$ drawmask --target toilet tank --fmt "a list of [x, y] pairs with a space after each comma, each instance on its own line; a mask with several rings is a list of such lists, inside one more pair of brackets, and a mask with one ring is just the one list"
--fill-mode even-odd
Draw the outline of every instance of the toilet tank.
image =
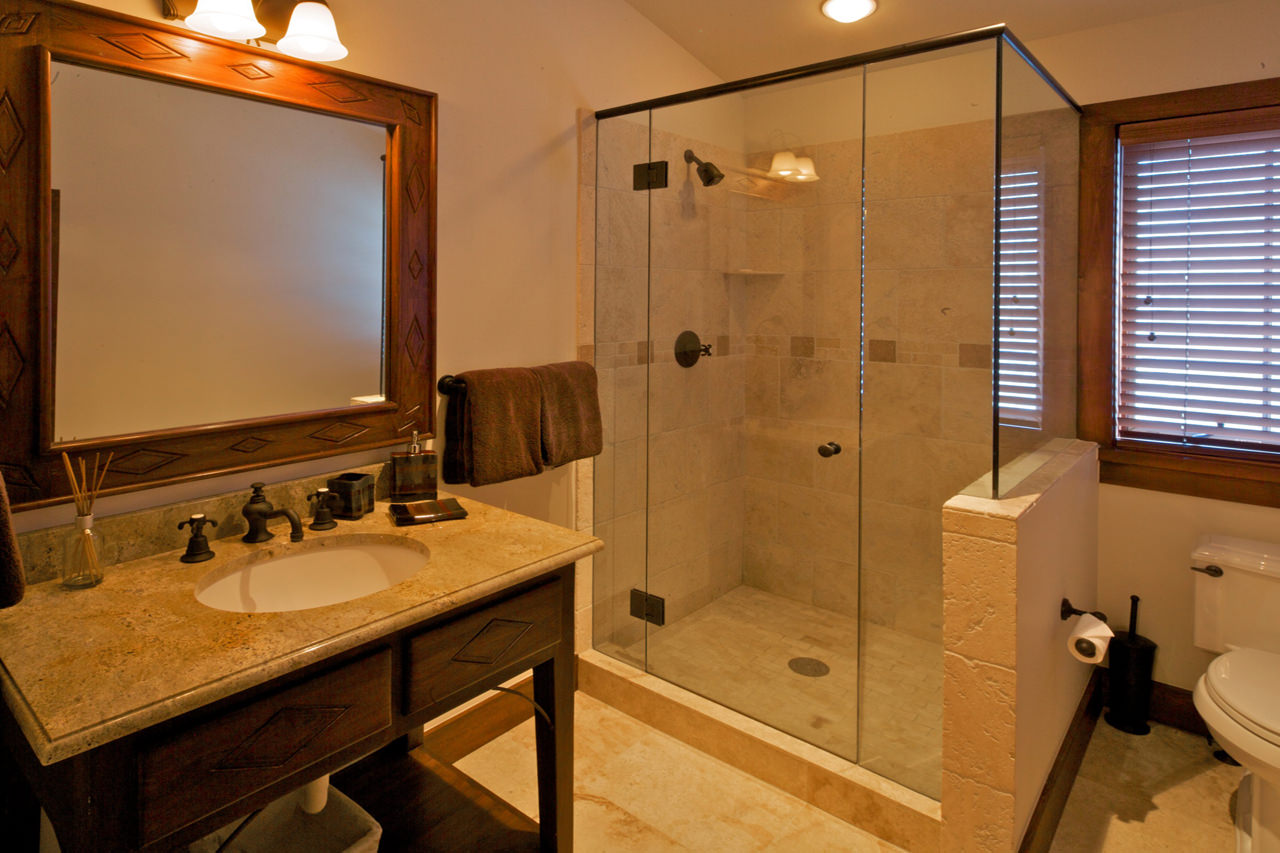
[[1220, 578], [1196, 571], [1194, 583], [1195, 618], [1193, 642], [1198, 647], [1220, 653], [1236, 647], [1249, 647], [1280, 653], [1280, 544], [1216, 535], [1203, 536], [1191, 556], [1193, 570], [1215, 565], [1223, 570]]

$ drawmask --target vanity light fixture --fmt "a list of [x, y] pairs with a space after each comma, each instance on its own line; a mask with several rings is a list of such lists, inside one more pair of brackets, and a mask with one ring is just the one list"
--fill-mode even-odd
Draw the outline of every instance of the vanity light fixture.
[[315, 61], [335, 61], [348, 56], [348, 50], [340, 41], [332, 13], [324, 0], [305, 0], [294, 7], [286, 34], [278, 41], [277, 46], [281, 52], [297, 58]]
[[266, 41], [275, 41], [281, 53], [301, 59], [320, 62], [335, 61], [348, 56], [348, 50], [339, 39], [333, 15], [326, 0], [184, 0], [163, 0], [162, 7], [165, 18], [184, 18], [186, 25], [193, 30], [212, 36], [235, 40], [255, 40], [266, 36]]
[[185, 22], [192, 30], [217, 37], [239, 40], [255, 39], [263, 36], [267, 30], [258, 20], [254, 12], [252, 0], [199, 0], [193, 13], [186, 18]]
[[824, 15], [831, 19], [840, 23], [851, 23], [862, 19], [873, 13], [877, 7], [877, 0], [825, 0], [821, 8]]

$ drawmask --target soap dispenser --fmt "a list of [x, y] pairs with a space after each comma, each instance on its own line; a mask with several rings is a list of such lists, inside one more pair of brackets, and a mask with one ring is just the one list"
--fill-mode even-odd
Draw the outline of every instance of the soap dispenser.
[[404, 502], [426, 500], [435, 500], [437, 496], [437, 462], [435, 452], [424, 451], [419, 441], [419, 432], [413, 431], [412, 439], [407, 452], [395, 452], [391, 454], [392, 475], [391, 498], [392, 502]]

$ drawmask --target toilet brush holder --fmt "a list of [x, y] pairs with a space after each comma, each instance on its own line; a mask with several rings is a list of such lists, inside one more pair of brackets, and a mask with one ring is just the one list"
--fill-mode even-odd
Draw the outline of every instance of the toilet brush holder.
[[1103, 718], [1112, 727], [1130, 734], [1145, 735], [1150, 732], [1148, 720], [1153, 683], [1153, 667], [1157, 644], [1137, 633], [1137, 609], [1139, 597], [1132, 594], [1129, 627], [1128, 631], [1117, 631], [1109, 646], [1108, 710]]

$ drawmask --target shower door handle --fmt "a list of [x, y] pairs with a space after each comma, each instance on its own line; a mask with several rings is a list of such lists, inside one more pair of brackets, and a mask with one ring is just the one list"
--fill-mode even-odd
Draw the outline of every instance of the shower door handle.
[[818, 447], [818, 452], [820, 456], [827, 458], [841, 453], [842, 449], [841, 445], [833, 441], [832, 441]]

